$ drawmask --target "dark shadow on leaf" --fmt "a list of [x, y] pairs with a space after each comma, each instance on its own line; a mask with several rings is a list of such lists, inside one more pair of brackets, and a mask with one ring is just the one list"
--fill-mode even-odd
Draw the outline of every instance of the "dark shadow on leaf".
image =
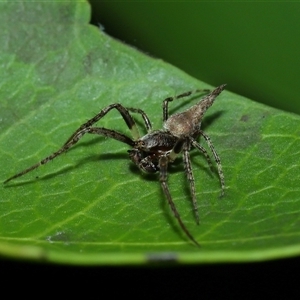
[[[210, 155], [211, 159], [212, 163], [212, 171], [210, 168], [208, 163], [205, 159], [201, 162], [198, 160], [199, 156], [203, 156], [203, 154], [196, 151], [198, 150], [196, 149], [192, 151], [190, 156], [191, 158], [191, 162], [193, 170], [193, 171], [197, 169], [197, 170], [200, 169], [208, 175], [208, 176], [213, 177], [214, 177], [213, 174], [217, 174], [218, 176], [217, 167], [213, 157], [211, 157], [213, 155]], [[195, 179], [196, 181], [196, 178]]]
[[[35, 180], [31, 179], [30, 179], [26, 181], [19, 182], [13, 181], [6, 185], [5, 186], [6, 188], [11, 187], [21, 186], [34, 183], [37, 180], [48, 180], [56, 177], [60, 175], [63, 175], [77, 168], [79, 173], [80, 166], [90, 163], [95, 162], [101, 164], [101, 160], [113, 160], [120, 159], [124, 160], [128, 159], [128, 154], [126, 153], [112, 153], [110, 154], [90, 155], [90, 156], [83, 158], [76, 162], [72, 165], [66, 166], [61, 169], [57, 171], [52, 172], [51, 174], [47, 174], [40, 176], [35, 176]], [[55, 163], [56, 159], [55, 161], [52, 162], [52, 161], [45, 165], [40, 167], [39, 169], [46, 169], [48, 164], [52, 163]], [[25, 176], [31, 176], [26, 174]], [[34, 174], [32, 173], [27, 173], [30, 174]], [[33, 172], [36, 171], [35, 169]]]
[[148, 174], [141, 171], [134, 163], [130, 163], [128, 167], [129, 167], [130, 172], [134, 173], [137, 177], [138, 176], [144, 180], [149, 181], [159, 181], [158, 174], [159, 173], [150, 174], [150, 173]]
[[[101, 164], [101, 160], [108, 160], [125, 159], [128, 157], [127, 153], [114, 153], [116, 154], [111, 154], [91, 155], [87, 157], [81, 159], [73, 165], [71, 166], [66, 167], [58, 171], [51, 174], [46, 175], [41, 178], [41, 180], [45, 180], [50, 179], [59, 175], [62, 175], [72, 170], [77, 169], [78, 169], [78, 173], [79, 171], [81, 166], [87, 164], [94, 162], [97, 163]], [[95, 164], [92, 165], [95, 166]]]
[[205, 129], [209, 127], [212, 123], [217, 122], [217, 119], [221, 117], [221, 115], [225, 112], [223, 111], [218, 111], [208, 116], [204, 116], [203, 120], [201, 124], [201, 128], [205, 133]]
[[[165, 197], [162, 190], [161, 189], [161, 194], [162, 194], [160, 203], [161, 209], [166, 220], [170, 225], [171, 226], [173, 231], [176, 232], [177, 235], [181, 237], [181, 239], [187, 242], [188, 243], [192, 243], [185, 234], [178, 223], [176, 219], [173, 215]], [[180, 211], [178, 211], [179, 215], [181, 215]], [[182, 220], [184, 224], [185, 224], [185, 220]], [[176, 202], [175, 205], [177, 208]]]

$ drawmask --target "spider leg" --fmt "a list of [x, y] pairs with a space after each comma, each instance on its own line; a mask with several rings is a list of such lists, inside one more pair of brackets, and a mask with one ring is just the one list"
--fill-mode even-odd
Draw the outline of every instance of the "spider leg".
[[90, 127], [95, 123], [97, 122], [106, 115], [109, 111], [113, 109], [117, 109], [123, 118], [128, 127], [129, 128], [134, 139], [138, 139], [140, 136], [138, 129], [134, 120], [130, 114], [127, 108], [118, 103], [114, 103], [101, 110], [99, 113], [80, 126], [70, 137], [66, 142], [65, 144], [68, 144], [73, 138], [73, 137], [77, 135], [77, 133], [86, 128]]
[[[202, 130], [199, 130], [198, 132], [205, 140], [212, 152], [216, 162], [218, 170], [218, 174], [220, 179], [221, 185], [221, 197], [224, 196], [225, 185], [224, 176], [222, 169], [222, 167], [219, 155], [217, 153], [211, 141], [209, 136], [205, 134]], [[201, 147], [199, 143], [194, 140], [195, 139], [190, 138], [191, 140], [192, 145], [202, 152], [205, 156], [205, 153], [203, 152], [203, 148], [204, 149], [206, 153], [206, 150], [202, 147]]]
[[127, 108], [127, 110], [132, 112], [141, 114], [144, 121], [145, 126], [147, 130], [147, 132], [150, 132], [152, 129], [152, 125], [150, 120], [146, 113], [142, 110], [137, 108]]
[[197, 90], [185, 92], [181, 94], [174, 97], [170, 97], [166, 98], [163, 102], [163, 122], [165, 122], [168, 118], [169, 113], [168, 108], [169, 101], [170, 102], [174, 101], [172, 100], [183, 98], [191, 95], [195, 93], [204, 92], [204, 93], [208, 93], [211, 91], [208, 89], [197, 89]]
[[91, 127], [86, 129], [86, 132], [85, 131], [82, 135], [86, 133], [100, 135], [111, 138], [129, 145], [129, 146], [133, 147], [135, 143], [134, 142], [132, 139], [125, 135], [116, 131], [102, 127]]
[[53, 153], [49, 156], [43, 159], [38, 163], [20, 172], [4, 181], [4, 183], [6, 183], [13, 179], [14, 179], [23, 175], [39, 167], [40, 166], [45, 164], [52, 160], [61, 154], [65, 152], [79, 141], [85, 133], [97, 134], [112, 138], [132, 146], [134, 145], [134, 141], [125, 135], [109, 129], [97, 127], [86, 127], [78, 131], [77, 129], [76, 134], [72, 134], [72, 139], [70, 139], [57, 151]]
[[[90, 119], [79, 127], [69, 138], [60, 149], [49, 156], [45, 158], [38, 163], [20, 172], [4, 181], [6, 183], [13, 179], [21, 176], [27, 173], [52, 160], [59, 155], [65, 152], [72, 146], [77, 143], [78, 140], [87, 132], [88, 132], [92, 125], [98, 121], [106, 115], [109, 111], [113, 109], [117, 109], [123, 118], [125, 122], [130, 130], [134, 139], [138, 139], [140, 136], [135, 122], [129, 112], [125, 107], [118, 103], [114, 103], [101, 110], [97, 115]], [[112, 130], [112, 131], [103, 128], [103, 132], [100, 134], [107, 136], [109, 136], [105, 134], [110, 131], [110, 132], [114, 132], [110, 137], [117, 139], [132, 146], [133, 141], [129, 138]]]
[[192, 201], [196, 218], [196, 221], [199, 226], [199, 218], [198, 205], [196, 197], [196, 193], [195, 182], [193, 173], [192, 168], [189, 151], [190, 151], [191, 145], [191, 143], [189, 139], [187, 139], [183, 146], [183, 159], [185, 171], [187, 178], [189, 182], [192, 196]]
[[195, 194], [196, 194], [196, 192], [193, 173], [191, 164], [190, 159], [189, 150], [190, 152], [191, 143], [189, 139], [188, 138], [186, 139], [182, 139], [177, 141], [169, 155], [169, 159], [171, 162], [175, 160], [179, 153], [183, 150], [183, 159], [185, 171], [188, 181], [189, 181], [192, 198], [192, 201], [196, 218], [196, 221], [199, 226], [199, 219], [198, 206]]
[[[199, 219], [198, 206], [195, 194], [196, 192], [194, 181], [194, 178], [191, 165], [189, 152], [191, 147], [191, 142], [189, 138], [185, 138], [187, 139], [181, 139], [177, 141], [172, 150], [169, 154], [169, 161], [173, 162], [181, 151], [183, 150], [183, 157], [185, 172], [187, 176], [190, 186], [192, 197], [192, 201], [196, 218], [197, 223], [199, 226]], [[209, 162], [211, 160], [210, 159], [208, 155], [207, 154]]]
[[171, 196], [167, 183], [167, 176], [168, 158], [165, 156], [161, 156], [160, 161], [159, 159], [160, 175], [160, 181], [162, 188], [172, 212], [177, 220], [180, 226], [190, 240], [199, 247], [200, 247], [199, 243], [197, 242], [188, 230], [182, 221], [174, 203]]
[[204, 156], [208, 163], [210, 169], [213, 173], [213, 166], [209, 155], [206, 149], [199, 144], [195, 139], [194, 141], [194, 138], [189, 137], [190, 140], [193, 146], [199, 150]]

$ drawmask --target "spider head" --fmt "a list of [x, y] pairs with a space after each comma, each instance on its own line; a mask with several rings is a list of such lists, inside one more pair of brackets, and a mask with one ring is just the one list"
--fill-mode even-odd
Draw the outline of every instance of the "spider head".
[[139, 168], [141, 170], [146, 173], [155, 173], [159, 170], [158, 165], [157, 158], [153, 154], [151, 155], [148, 153], [139, 149], [131, 149], [133, 150], [128, 150], [129, 156], [133, 163], [135, 163]]
[[135, 141], [134, 144], [133, 149], [128, 151], [130, 159], [144, 172], [149, 173], [154, 173], [159, 171], [159, 160], [162, 155], [165, 156], [171, 151], [175, 144], [178, 139], [172, 135], [168, 132], [162, 130], [158, 130], [149, 133]]

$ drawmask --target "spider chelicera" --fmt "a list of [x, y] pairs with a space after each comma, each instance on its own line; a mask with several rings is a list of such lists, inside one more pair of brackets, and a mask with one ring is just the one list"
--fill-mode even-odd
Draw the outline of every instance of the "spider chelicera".
[[[212, 169], [212, 164], [210, 158], [206, 149], [197, 142], [197, 138], [202, 136], [211, 150], [217, 165], [221, 186], [221, 196], [224, 195], [225, 186], [221, 163], [218, 155], [209, 137], [201, 129], [201, 122], [205, 112], [213, 103], [215, 99], [225, 88], [225, 84], [218, 87], [204, 97], [199, 102], [183, 112], [174, 114], [169, 117], [168, 104], [174, 100], [189, 96], [195, 92], [210, 92], [207, 90], [199, 90], [186, 92], [174, 97], [166, 98], [163, 102], [163, 129], [159, 130], [152, 130], [152, 125], [147, 115], [143, 110], [136, 108], [127, 108], [118, 103], [112, 104], [103, 109], [95, 116], [79, 127], [64, 144], [60, 149], [36, 164], [20, 172], [3, 182], [6, 183], [31, 171], [47, 163], [66, 151], [74, 145], [87, 133], [100, 135], [115, 139], [128, 145], [133, 148], [128, 151], [130, 159], [143, 171], [147, 173], [154, 173], [159, 172], [159, 180], [168, 203], [172, 211], [180, 226], [190, 240], [199, 246], [198, 242], [193, 237], [184, 224], [178, 212], [169, 190], [167, 182], [167, 172], [169, 163], [173, 163], [177, 156], [182, 152], [185, 171], [190, 186], [192, 197], [192, 202], [197, 222], [199, 225], [199, 217], [196, 196], [196, 192], [190, 157], [189, 153], [192, 147], [198, 149], [205, 157]], [[123, 118], [131, 132], [133, 139], [126, 135], [107, 128], [92, 126], [113, 109], [117, 109]], [[129, 112], [141, 114], [148, 133], [141, 137], [135, 121]]]

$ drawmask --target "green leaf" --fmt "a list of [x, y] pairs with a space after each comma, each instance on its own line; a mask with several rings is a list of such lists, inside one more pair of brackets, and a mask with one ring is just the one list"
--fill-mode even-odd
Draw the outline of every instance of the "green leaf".
[[[169, 185], [175, 203], [185, 224], [202, 247], [198, 249], [187, 239], [170, 212], [157, 177], [144, 175], [129, 161], [126, 144], [96, 136], [86, 136], [66, 154], [39, 168], [0, 187], [0, 253], [4, 256], [73, 264], [137, 264], [168, 261], [186, 263], [196, 263], [261, 260], [300, 254], [299, 231], [299, 137], [300, 133], [299, 116], [279, 111], [225, 91], [217, 99], [205, 116], [202, 127], [210, 137], [221, 158], [226, 184], [225, 196], [220, 200], [220, 185], [217, 172], [211, 173], [204, 158], [194, 149], [191, 153], [199, 204], [200, 226], [196, 225], [187, 181], [185, 177], [181, 158], [169, 169]], [[162, 128], [162, 102], [164, 98], [198, 88], [212, 88], [160, 60], [152, 58], [113, 39], [88, 23], [90, 12], [87, 2], [37, 2], [25, 1], [21, 4], [12, 2], [0, 4], [0, 16], [2, 32], [0, 36], [0, 149], [1, 181], [39, 161], [58, 149], [79, 126], [109, 104], [117, 102], [129, 107], [137, 107], [146, 111], [156, 129]], [[118, 112], [112, 111], [97, 124], [131, 135]], [[183, 110], [200, 99], [194, 97], [171, 103], [171, 113]], [[143, 128], [143, 121], [137, 116], [139, 126]]]

